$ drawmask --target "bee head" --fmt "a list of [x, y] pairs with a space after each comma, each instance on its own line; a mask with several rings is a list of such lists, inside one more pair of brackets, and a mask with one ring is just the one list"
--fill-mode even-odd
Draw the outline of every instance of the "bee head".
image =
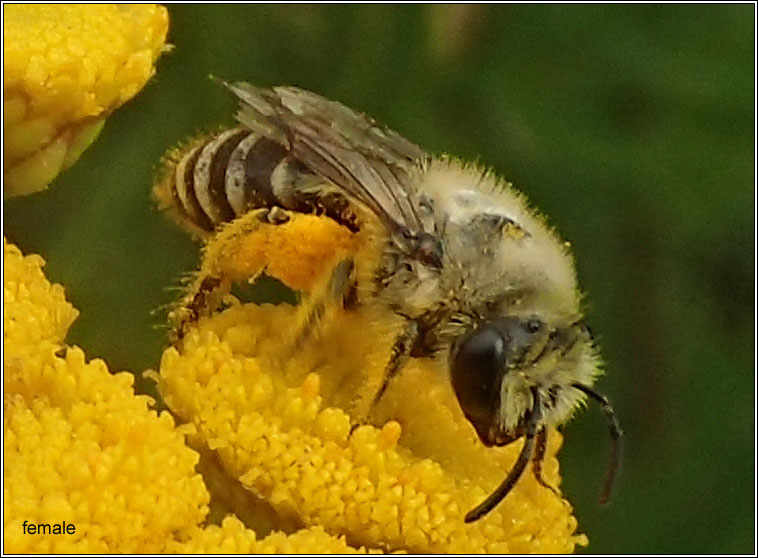
[[488, 446], [503, 445], [519, 437], [524, 417], [520, 417], [516, 428], [509, 433], [502, 426], [502, 387], [507, 375], [512, 374], [524, 364], [537, 346], [546, 344], [540, 342], [545, 336], [544, 323], [535, 317], [505, 317], [482, 322], [474, 329], [457, 340], [451, 351], [450, 370], [453, 387], [464, 414], [474, 427], [482, 442]]
[[[523, 436], [527, 438], [515, 465], [501, 485], [481, 504], [466, 516], [466, 522], [474, 521], [487, 513], [504, 498], [516, 483], [532, 458], [537, 434], [544, 431], [546, 423], [561, 423], [567, 410], [572, 411], [578, 401], [587, 396], [599, 403], [607, 418], [612, 441], [611, 456], [599, 500], [603, 504], [608, 502], [619, 469], [621, 450], [620, 440], [622, 432], [614, 412], [607, 398], [576, 378], [576, 370], [581, 368], [582, 353], [593, 344], [591, 333], [582, 320], [563, 327], [548, 327], [540, 318], [532, 317], [501, 317], [482, 322], [455, 342], [450, 353], [450, 369], [452, 385], [464, 414], [474, 427], [483, 444], [490, 446], [506, 445]], [[562, 397], [564, 403], [555, 405]]]

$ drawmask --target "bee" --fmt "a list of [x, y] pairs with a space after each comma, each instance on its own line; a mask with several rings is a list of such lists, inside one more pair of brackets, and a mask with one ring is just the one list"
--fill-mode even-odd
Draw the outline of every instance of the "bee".
[[226, 272], [223, 247], [261, 224], [273, 227], [286, 223], [292, 214], [311, 214], [334, 222], [336, 231], [369, 232], [368, 248], [345, 250], [332, 264], [322, 290], [311, 294], [295, 343], [301, 343], [312, 334], [326, 308], [337, 303], [346, 308], [377, 304], [399, 317], [403, 325], [387, 358], [382, 381], [372, 400], [374, 406], [411, 357], [444, 359], [459, 406], [484, 446], [504, 446], [522, 438], [526, 439], [514, 465], [491, 495], [464, 517], [467, 523], [483, 517], [508, 495], [529, 465], [542, 485], [541, 469], [549, 428], [564, 424], [588, 398], [599, 403], [607, 419], [611, 438], [611, 455], [599, 501], [608, 502], [620, 465], [622, 430], [608, 399], [592, 387], [602, 368], [598, 348], [582, 314], [580, 292], [570, 249], [529, 205], [523, 195], [491, 173], [448, 157], [435, 157], [375, 120], [338, 103], [295, 87], [260, 88], [246, 83], [223, 83], [238, 98], [237, 126], [206, 138], [174, 156], [169, 178], [158, 184], [156, 194], [191, 228], [208, 238], [203, 268], [174, 313], [175, 340], [181, 339], [192, 321], [216, 308], [232, 280], [259, 273], [261, 269]]

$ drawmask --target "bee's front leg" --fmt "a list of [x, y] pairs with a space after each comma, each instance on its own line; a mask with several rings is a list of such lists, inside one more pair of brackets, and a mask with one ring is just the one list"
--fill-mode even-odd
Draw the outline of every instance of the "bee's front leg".
[[542, 477], [542, 463], [543, 463], [547, 447], [547, 430], [544, 426], [537, 432], [535, 447], [535, 451], [532, 457], [532, 467], [535, 477], [539, 484], [553, 492], [556, 496], [561, 497], [556, 488], [546, 483]]

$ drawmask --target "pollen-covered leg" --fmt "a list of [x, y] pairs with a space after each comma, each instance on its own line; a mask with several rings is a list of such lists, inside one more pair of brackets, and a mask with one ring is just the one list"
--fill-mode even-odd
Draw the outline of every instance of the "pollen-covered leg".
[[169, 315], [173, 328], [171, 337], [172, 342], [180, 340], [187, 332], [190, 326], [200, 318], [213, 312], [221, 303], [223, 298], [229, 291], [234, 280], [240, 280], [246, 272], [245, 279], [255, 280], [266, 266], [260, 257], [245, 257], [250, 251], [245, 247], [245, 243], [260, 241], [265, 225], [268, 221], [269, 209], [260, 209], [252, 211], [227, 225], [215, 236], [210, 237], [204, 248], [201, 266], [185, 295]]
[[235, 281], [252, 282], [264, 271], [294, 290], [310, 292], [329, 268], [353, 251], [357, 241], [353, 233], [328, 218], [291, 212], [276, 207], [252, 210], [226, 225], [210, 238], [204, 248], [201, 267], [179, 304], [170, 314], [174, 332], [173, 340], [181, 339], [193, 322], [217, 309]]
[[344, 304], [346, 298], [350, 292], [354, 291], [354, 263], [352, 259], [344, 259], [337, 264], [324, 282], [311, 293], [301, 305], [296, 332], [289, 352], [290, 356], [302, 348], [318, 327], [328, 308]]
[[225, 289], [228, 293], [228, 287], [222, 287], [222, 280], [217, 277], [206, 276], [196, 278], [187, 294], [169, 313], [169, 319], [172, 325], [171, 342], [175, 342], [183, 338], [187, 332], [190, 325], [195, 322], [202, 316], [208, 314], [219, 305]]

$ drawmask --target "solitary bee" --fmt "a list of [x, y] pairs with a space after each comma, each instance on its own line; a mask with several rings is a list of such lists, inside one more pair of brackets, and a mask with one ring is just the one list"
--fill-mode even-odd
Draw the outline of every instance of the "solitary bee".
[[608, 501], [619, 467], [622, 430], [606, 397], [591, 388], [602, 367], [598, 350], [582, 314], [575, 270], [568, 248], [510, 185], [476, 167], [448, 158], [437, 158], [367, 116], [315, 94], [295, 87], [259, 88], [246, 83], [224, 83], [239, 99], [238, 126], [205, 138], [173, 156], [170, 176], [156, 187], [156, 193], [189, 226], [209, 239], [200, 273], [173, 314], [176, 341], [199, 316], [214, 311], [234, 280], [263, 271], [224, 260], [224, 247], [258, 226], [276, 227], [288, 222], [292, 214], [313, 214], [332, 221], [341, 232], [369, 232], [360, 249], [345, 249], [327, 272], [323, 287], [310, 295], [294, 344], [303, 343], [318, 326], [325, 309], [336, 303], [350, 309], [362, 305], [380, 305], [401, 318], [404, 325], [388, 356], [382, 382], [372, 400], [375, 406], [411, 356], [446, 359], [453, 389], [463, 412], [485, 446], [501, 446], [526, 438], [515, 464], [492, 494], [464, 517], [466, 522], [476, 521], [495, 507], [517, 483], [530, 461], [539, 483], [549, 427], [562, 425], [588, 397], [599, 403], [607, 418], [612, 442], [610, 459], [599, 501]]

